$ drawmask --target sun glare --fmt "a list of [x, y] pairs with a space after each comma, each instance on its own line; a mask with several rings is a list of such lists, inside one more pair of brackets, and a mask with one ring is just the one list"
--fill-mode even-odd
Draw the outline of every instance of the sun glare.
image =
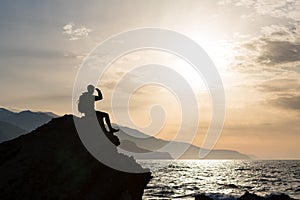
[[227, 74], [225, 73], [228, 73], [228, 67], [233, 60], [235, 56], [235, 52], [233, 43], [231, 41], [222, 39], [215, 38], [205, 35], [204, 36], [198, 33], [199, 34], [192, 34], [192, 38], [203, 48], [212, 60], [216, 66], [220, 74], [221, 72], [223, 76]]

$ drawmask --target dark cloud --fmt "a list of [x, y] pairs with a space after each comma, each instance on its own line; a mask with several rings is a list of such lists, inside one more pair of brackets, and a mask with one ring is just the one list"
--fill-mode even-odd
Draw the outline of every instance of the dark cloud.
[[285, 109], [289, 109], [297, 111], [300, 111], [300, 95], [287, 95], [289, 96], [281, 97], [283, 96], [273, 99], [272, 99], [268, 101], [271, 105], [279, 107]]
[[[266, 106], [272, 106], [278, 109], [296, 111], [300, 111], [300, 81], [299, 77], [300, 71], [299, 67], [300, 65], [300, 31], [299, 26], [297, 23], [285, 26], [273, 25], [261, 28], [261, 35], [253, 38], [243, 43], [241, 43], [237, 50], [241, 53], [236, 58], [236, 63], [232, 66], [239, 71], [245, 73], [251, 73], [258, 75], [268, 76], [268, 80], [253, 86], [256, 90], [262, 92], [265, 96], [265, 100], [261, 103]], [[287, 78], [277, 78], [279, 77], [289, 77]], [[274, 77], [273, 79], [269, 79], [269, 77]]]
[[260, 91], [265, 92], [280, 93], [295, 92], [300, 91], [300, 81], [297, 79], [293, 79], [284, 78], [280, 79], [274, 79], [266, 81], [262, 83], [255, 87]]
[[297, 66], [289, 66], [282, 68], [287, 71], [292, 71], [300, 74], [300, 65], [295, 65]]
[[262, 64], [271, 65], [282, 64], [290, 62], [300, 61], [300, 43], [294, 43], [287, 41], [273, 41], [262, 39], [263, 44], [260, 49], [261, 49], [261, 53], [256, 59], [258, 63]]
[[300, 59], [300, 30], [299, 25], [295, 23], [295, 24], [287, 26], [271, 25], [272, 26], [263, 27], [261, 30], [261, 36], [254, 37], [247, 41], [239, 44], [237, 48], [238, 55], [235, 58], [236, 61], [233, 64], [233, 68], [239, 71], [244, 72], [259, 72], [263, 70], [270, 71], [274, 71], [278, 70], [285, 71], [298, 72], [293, 68], [299, 67]]
[[281, 79], [274, 79], [266, 81], [256, 86], [255, 88], [262, 92], [266, 94], [266, 99], [263, 103], [264, 105], [271, 106], [281, 109], [289, 110], [294, 111], [300, 111], [300, 93], [299, 95], [300, 87], [300, 80], [296, 79], [283, 78]]

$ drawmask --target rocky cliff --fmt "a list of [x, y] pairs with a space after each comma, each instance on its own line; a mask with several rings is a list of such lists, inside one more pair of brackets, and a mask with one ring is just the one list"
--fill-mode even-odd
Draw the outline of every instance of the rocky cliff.
[[[30, 133], [0, 144], [0, 199], [19, 200], [51, 199], [72, 200], [115, 199], [141, 199], [143, 194], [144, 189], [151, 178], [151, 173], [147, 170], [143, 173], [127, 173], [112, 169], [96, 160], [83, 146], [75, 128], [72, 115], [66, 115], [62, 117], [53, 119], [48, 123], [38, 128]], [[141, 168], [133, 159], [123, 155], [118, 155], [118, 158], [122, 158], [125, 162], [129, 162]]]

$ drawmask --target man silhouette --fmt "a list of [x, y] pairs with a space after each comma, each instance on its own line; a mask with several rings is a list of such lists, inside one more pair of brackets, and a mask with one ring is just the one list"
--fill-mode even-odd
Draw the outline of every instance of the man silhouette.
[[[103, 98], [103, 96], [100, 90], [101, 89], [96, 88], [92, 85], [88, 85], [87, 88], [87, 92], [85, 92], [80, 96], [78, 106], [78, 111], [82, 113], [87, 117], [91, 116], [94, 112], [96, 112], [97, 117], [99, 121], [100, 125], [104, 132], [108, 132], [112, 133], [119, 131], [119, 129], [115, 129], [112, 127], [108, 113], [107, 113], [100, 111], [95, 111], [94, 102], [97, 101], [102, 100]], [[104, 123], [104, 118], [109, 130], [109, 131], [106, 130]], [[93, 94], [95, 90], [96, 90], [98, 94], [99, 95], [95, 96]]]

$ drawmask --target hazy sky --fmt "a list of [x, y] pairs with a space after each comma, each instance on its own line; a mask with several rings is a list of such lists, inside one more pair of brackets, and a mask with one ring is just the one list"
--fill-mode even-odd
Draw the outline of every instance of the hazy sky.
[[[124, 0], [120, 1], [109, 0], [105, 1], [53, 0], [49, 1], [29, 0], [27, 1], [1, 1], [0, 6], [0, 69], [1, 79], [0, 90], [1, 94], [0, 105], [7, 108], [52, 111], [59, 114], [71, 113], [72, 89], [77, 71], [83, 60], [99, 43], [113, 34], [139, 27], [159, 27], [174, 30], [186, 35], [201, 45], [216, 64], [224, 84], [226, 97], [226, 120], [222, 134], [215, 148], [235, 149], [243, 153], [254, 154], [261, 158], [300, 158], [300, 11], [300, 0], [227, 0], [163, 1], [159, 0], [135, 1]], [[133, 96], [130, 105], [133, 120], [142, 125], [149, 123], [149, 106], [157, 103], [166, 107], [166, 126], [156, 135], [161, 138], [171, 139], [180, 122], [180, 112], [176, 98], [163, 88], [151, 86], [142, 88]], [[125, 56], [112, 65], [112, 70], [100, 85], [106, 98], [103, 103], [98, 103], [97, 108], [110, 112], [110, 92], [126, 70], [152, 60], [171, 66], [184, 73], [189, 66], [184, 62], [175, 56], [145, 50]], [[197, 91], [201, 118], [197, 137], [193, 144], [200, 145], [209, 123], [211, 108], [210, 100], [207, 90], [201, 84], [194, 86]], [[186, 77], [193, 86], [194, 75], [187, 73]], [[132, 82], [142, 82], [143, 77], [133, 77]], [[124, 93], [127, 85], [123, 85]]]

